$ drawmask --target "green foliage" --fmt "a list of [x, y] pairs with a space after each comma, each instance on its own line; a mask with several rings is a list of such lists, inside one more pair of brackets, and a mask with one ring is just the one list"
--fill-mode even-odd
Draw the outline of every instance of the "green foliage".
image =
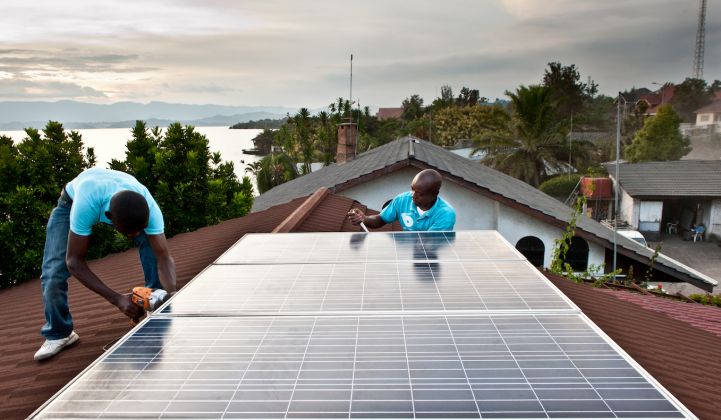
[[652, 280], [653, 268], [662, 248], [662, 244], [660, 242], [656, 247], [652, 256], [644, 277], [644, 285], [646, 285]]
[[564, 274], [564, 270], [567, 272], [573, 272], [569, 265], [565, 262], [566, 256], [571, 244], [572, 239], [575, 235], [576, 228], [579, 215], [582, 213], [586, 200], [586, 196], [579, 196], [571, 213], [564, 232], [560, 238], [555, 240], [550, 267], [550, 271], [555, 274], [562, 275]]
[[[513, 117], [506, 116], [505, 126], [502, 130], [485, 133], [476, 139], [476, 151], [485, 152], [483, 163], [494, 168], [537, 187], [548, 174], [549, 168], [560, 173], [568, 159], [568, 142], [566, 138], [565, 126], [555, 120], [553, 103], [551, 99], [549, 88], [537, 85], [532, 86], [520, 86], [515, 93], [505, 92], [512, 100]], [[574, 158], [582, 159], [586, 153], [583, 149], [577, 147]]]
[[539, 187], [541, 191], [553, 197], [564, 200], [571, 195], [571, 194], [580, 181], [581, 175], [577, 174], [573, 174], [569, 175], [559, 175], [543, 182]]
[[144, 122], [138, 121], [132, 132], [132, 139], [128, 141], [125, 162], [111, 162], [111, 167], [122, 168], [135, 177], [149, 189], [163, 212], [166, 235], [171, 236], [178, 233], [190, 231], [231, 218], [246, 215], [252, 204], [252, 187], [248, 179], [238, 180], [232, 162], [221, 163], [220, 153], [210, 153], [207, 138], [192, 127], [174, 123], [169, 126], [164, 135], [158, 127], [151, 130], [147, 129]]
[[259, 193], [261, 194], [276, 186], [296, 178], [298, 175], [295, 162], [286, 154], [272, 154], [265, 157], [260, 161], [253, 165], [256, 176]]
[[25, 129], [26, 136], [22, 142], [15, 145], [12, 139], [4, 136], [0, 138], [0, 173], [3, 181], [0, 185], [0, 257], [0, 287], [5, 288], [34, 277], [39, 274], [44, 244], [46, 222], [64, 185], [82, 171], [94, 164], [94, 153], [90, 149], [87, 154], [83, 154], [83, 144], [80, 134], [74, 131], [66, 133], [61, 123], [49, 121], [42, 133], [35, 129]]
[[264, 129], [261, 133], [257, 134], [252, 140], [254, 146], [261, 154], [265, 155], [270, 153], [275, 139], [275, 131], [268, 129]]
[[555, 104], [555, 113], [557, 118], [562, 119], [566, 119], [573, 115], [579, 116], [582, 112], [586, 103], [597, 91], [597, 85], [594, 83], [587, 84], [580, 81], [580, 74], [573, 63], [569, 66], [564, 66], [559, 62], [548, 63], [549, 68], [544, 72], [543, 81], [543, 86], [549, 89], [551, 101]]
[[658, 110], [657, 114], [646, 121], [642, 129], [637, 132], [631, 145], [625, 148], [624, 152], [626, 159], [632, 162], [661, 161], [678, 160], [690, 151], [690, 140], [682, 136], [679, 129], [680, 121], [679, 117], [670, 105], [663, 105]]
[[253, 120], [246, 122], [233, 124], [230, 128], [233, 129], [262, 129], [266, 130], [271, 129], [276, 129], [285, 123], [285, 119], [263, 119], [255, 121]]
[[549, 268], [552, 273], [563, 276], [577, 283], [580, 283], [587, 279], [594, 279], [594, 286], [599, 287], [607, 281], [615, 279], [617, 275], [621, 273], [620, 268], [613, 272], [599, 275], [605, 268], [604, 264], [598, 265], [590, 264], [583, 273], [576, 273], [569, 263], [565, 262], [567, 253], [571, 245], [572, 239], [575, 235], [578, 219], [581, 214], [586, 203], [586, 196], [579, 196], [571, 213], [565, 230], [561, 237], [555, 240], [552, 255], [551, 263]]
[[690, 294], [689, 298], [697, 302], [702, 304], [714, 306], [721, 307], [721, 295], [699, 294]]
[[415, 94], [403, 100], [402, 105], [403, 112], [402, 115], [402, 119], [408, 121], [415, 120], [421, 117], [424, 113], [423, 102], [424, 102], [420, 95]]
[[467, 106], [463, 107], [447, 107], [439, 110], [433, 114], [433, 134], [432, 139], [434, 143], [443, 146], [453, 146], [458, 140], [465, 139], [472, 139], [481, 137], [486, 133], [494, 132], [503, 128], [507, 121], [507, 114], [503, 109], [497, 106]]
[[711, 103], [715, 84], [708, 88], [706, 81], [700, 79], [690, 78], [686, 78], [685, 81], [678, 85], [670, 102], [671, 103], [683, 122], [694, 123], [696, 119], [694, 112], [700, 108]]

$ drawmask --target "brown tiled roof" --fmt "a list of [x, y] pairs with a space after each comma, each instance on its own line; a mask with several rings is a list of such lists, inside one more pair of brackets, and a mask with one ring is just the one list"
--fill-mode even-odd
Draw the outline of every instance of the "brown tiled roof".
[[378, 112], [376, 113], [376, 117], [380, 120], [384, 120], [394, 118], [401, 118], [403, 112], [403, 108], [379, 108]]
[[[0, 350], [0, 419], [25, 418], [103, 353], [103, 349], [130, 330], [128, 320], [111, 306], [75, 281], [70, 284], [71, 306], [81, 341], [72, 348], [45, 362], [35, 363], [31, 357], [43, 340], [38, 333], [43, 320], [39, 283], [36, 279], [0, 293], [0, 312], [4, 332]], [[721, 337], [678, 319], [592, 288], [549, 276], [553, 282], [616, 342], [700, 418], [716, 418], [721, 409], [716, 393], [721, 387], [721, 366], [716, 361], [721, 344]], [[373, 213], [361, 204], [345, 197], [327, 193], [311, 202], [310, 197], [301, 197], [284, 204], [193, 232], [179, 235], [168, 241], [176, 263], [179, 288], [186, 283], [246, 233], [255, 232], [270, 232], [283, 223], [297, 208], [306, 206], [307, 212], [292, 230], [297, 232], [358, 231], [358, 227], [350, 225], [345, 218], [347, 211], [354, 207]], [[131, 250], [91, 262], [91, 268], [115, 290], [128, 290], [142, 283], [142, 275], [135, 251]], [[395, 224], [385, 228], [399, 230], [399, 225]]]
[[[664, 313], [648, 309], [642, 306], [594, 288], [547, 274], [553, 283], [577, 305], [595, 323], [690, 410], [701, 419], [718, 419], [721, 412], [721, 401], [718, 396], [721, 385], [721, 364], [717, 361], [721, 347], [721, 337], [703, 329], [693, 326], [681, 319], [675, 319]], [[661, 297], [652, 297], [658, 301], [666, 301]], [[676, 305], [688, 305], [678, 301]]]
[[[82, 338], [74, 347], [40, 364], [32, 359], [43, 340], [38, 332], [44, 321], [39, 278], [0, 292], [0, 316], [3, 334], [0, 343], [0, 419], [25, 418], [103, 353], [104, 349], [131, 329], [128, 319], [101, 298], [71, 278], [69, 290], [70, 302], [76, 330]], [[271, 232], [306, 201], [308, 197], [301, 197], [284, 204], [192, 232], [178, 235], [169, 240], [169, 246], [176, 263], [177, 283], [180, 288], [217, 258], [246, 233]], [[328, 194], [312, 208], [295, 231], [359, 231], [358, 227], [348, 224], [345, 215], [353, 206], [367, 212], [366, 207], [348, 198]], [[143, 285], [143, 276], [135, 249], [90, 262], [91, 269], [115, 291], [130, 291], [134, 286]]]

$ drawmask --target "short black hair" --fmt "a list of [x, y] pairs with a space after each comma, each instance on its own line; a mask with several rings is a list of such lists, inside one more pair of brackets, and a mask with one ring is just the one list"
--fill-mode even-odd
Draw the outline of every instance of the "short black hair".
[[113, 195], [110, 202], [109, 214], [108, 216], [111, 220], [115, 228], [122, 233], [128, 233], [143, 230], [147, 225], [149, 218], [149, 208], [146, 200], [144, 196], [136, 192], [128, 190], [124, 190]]

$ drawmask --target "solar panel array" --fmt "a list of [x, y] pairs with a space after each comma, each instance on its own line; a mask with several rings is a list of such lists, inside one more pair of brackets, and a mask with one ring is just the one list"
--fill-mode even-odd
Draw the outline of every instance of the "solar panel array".
[[321, 234], [247, 235], [174, 297], [36, 413], [37, 418], [450, 418], [695, 418], [621, 351], [545, 278], [495, 232], [450, 233], [399, 233]]

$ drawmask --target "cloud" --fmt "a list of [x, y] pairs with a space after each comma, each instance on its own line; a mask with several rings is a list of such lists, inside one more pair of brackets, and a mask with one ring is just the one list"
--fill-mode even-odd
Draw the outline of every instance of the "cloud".
[[0, 79], [0, 92], [2, 92], [3, 99], [29, 99], [42, 100], [76, 99], [103, 98], [107, 96], [104, 93], [87, 86], [83, 86], [72, 83], [56, 82], [52, 81], [48, 82], [37, 82], [29, 80], [5, 79]]

